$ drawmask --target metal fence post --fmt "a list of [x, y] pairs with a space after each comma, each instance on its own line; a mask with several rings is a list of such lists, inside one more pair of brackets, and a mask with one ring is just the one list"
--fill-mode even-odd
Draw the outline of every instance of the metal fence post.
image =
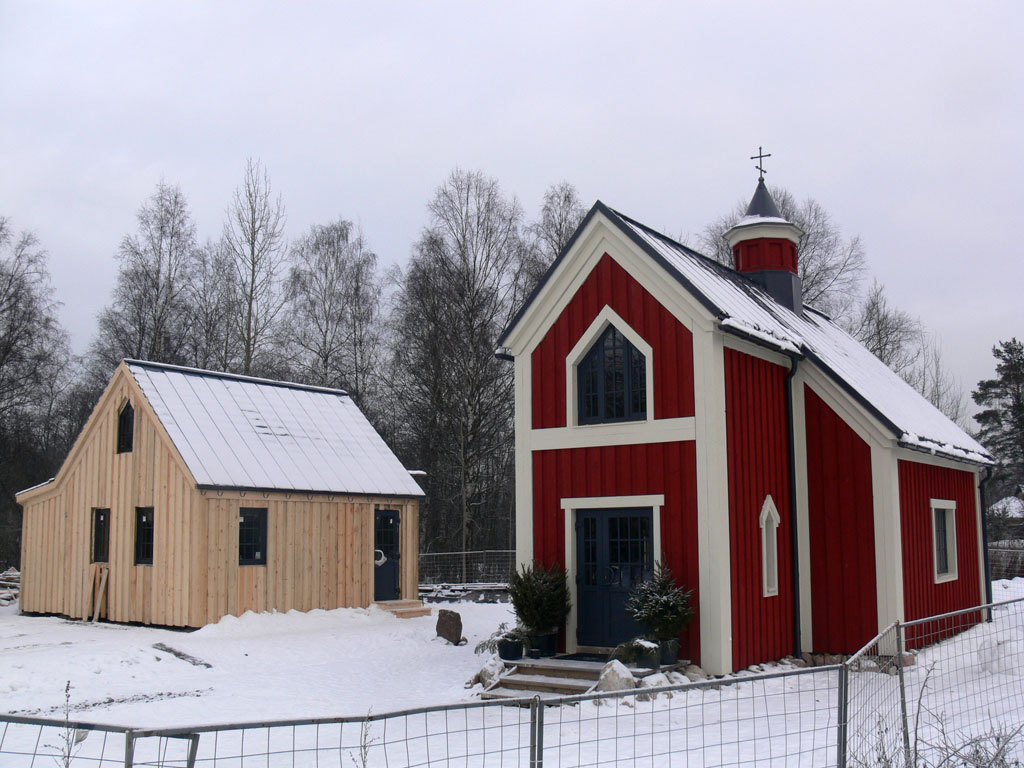
[[904, 672], [904, 659], [903, 628], [901, 623], [897, 621], [895, 626], [896, 636], [897, 660], [901, 713], [901, 724], [906, 765], [911, 767], [911, 749]]
[[838, 674], [838, 712], [837, 735], [837, 768], [846, 768], [847, 762], [847, 756], [848, 700], [848, 667], [845, 661], [839, 665]]
[[133, 732], [129, 731], [125, 733], [125, 757], [124, 764], [125, 768], [133, 768], [134, 762], [135, 736]]
[[195, 768], [200, 736], [199, 734], [193, 734], [188, 737], [190, 742], [187, 757], [186, 768]]
[[530, 768], [543, 768], [543, 740], [544, 718], [544, 707], [540, 696], [535, 696], [531, 702], [530, 709]]

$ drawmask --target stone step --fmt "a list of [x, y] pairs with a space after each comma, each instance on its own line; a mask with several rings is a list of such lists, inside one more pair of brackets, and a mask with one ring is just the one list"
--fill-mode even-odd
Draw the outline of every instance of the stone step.
[[574, 678], [597, 681], [605, 664], [601, 662], [572, 660], [559, 660], [555, 658], [529, 659], [525, 658], [518, 660], [505, 662], [506, 668], [517, 668], [521, 673], [539, 676], [550, 676], [560, 678]]
[[[524, 659], [504, 662], [507, 669], [517, 668], [520, 672], [533, 675], [547, 675], [564, 678], [569, 677], [597, 681], [606, 662], [561, 659], [556, 657], [538, 659]], [[684, 658], [670, 665], [663, 665], [659, 670], [655, 670], [630, 664], [626, 665], [636, 678], [643, 678], [658, 671], [665, 672], [676, 669], [685, 668], [690, 662]]]
[[500, 686], [509, 689], [527, 692], [531, 695], [541, 692], [563, 695], [586, 693], [597, 681], [577, 678], [525, 674], [520, 671], [500, 678]]
[[528, 705], [530, 699], [539, 696], [542, 700], [546, 700], [558, 698], [560, 694], [543, 691], [528, 691], [517, 689], [510, 689], [500, 685], [481, 693], [481, 699], [487, 700], [508, 699], [516, 699], [527, 700], [523, 703]]

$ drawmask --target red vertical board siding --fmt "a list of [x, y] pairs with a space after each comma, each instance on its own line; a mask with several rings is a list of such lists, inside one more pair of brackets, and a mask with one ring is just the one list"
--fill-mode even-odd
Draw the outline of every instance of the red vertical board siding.
[[[661, 541], [664, 558], [679, 583], [693, 589], [692, 606], [699, 606], [699, 580], [695, 442], [690, 441], [639, 445], [607, 446], [541, 451], [533, 452], [534, 502], [534, 558], [545, 564], [565, 564], [565, 523], [561, 499], [578, 497], [664, 494], [665, 502], [661, 510]], [[681, 637], [681, 655], [699, 664], [699, 617], [696, 613]]]
[[[726, 417], [728, 458], [730, 542], [732, 597], [733, 664], [736, 669], [787, 655], [793, 648], [791, 515], [785, 404], [785, 368], [735, 350], [725, 349]], [[770, 493], [781, 518], [777, 536], [778, 595], [763, 597], [763, 582], [760, 513], [765, 499]]]
[[[977, 509], [975, 491], [975, 475], [971, 472], [903, 460], [898, 462], [905, 617], [908, 621], [971, 607], [982, 603], [978, 549]], [[955, 500], [956, 554], [958, 579], [936, 585], [934, 577], [934, 547], [931, 499]], [[928, 636], [937, 630], [966, 629], [980, 618], [970, 613], [945, 627], [927, 625], [908, 629], [907, 645], [913, 647], [940, 639], [944, 635]]]
[[567, 356], [604, 306], [609, 306], [652, 347], [654, 379], [654, 419], [694, 416], [694, 395], [692, 334], [609, 255], [605, 254], [595, 267], [532, 354], [532, 425], [534, 429], [566, 426], [566, 378], [565, 363]]
[[809, 535], [811, 567], [810, 575], [813, 630], [813, 650], [819, 652], [854, 653], [878, 632], [873, 517], [873, 498], [870, 448], [809, 386], [805, 386]]

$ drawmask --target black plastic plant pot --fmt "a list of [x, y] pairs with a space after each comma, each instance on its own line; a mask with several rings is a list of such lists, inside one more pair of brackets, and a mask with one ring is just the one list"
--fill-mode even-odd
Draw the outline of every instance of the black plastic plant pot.
[[536, 635], [533, 637], [532, 647], [539, 651], [541, 657], [549, 657], [554, 656], [557, 650], [557, 641], [558, 637], [557, 633]]
[[660, 668], [661, 654], [661, 649], [658, 647], [653, 647], [649, 649], [645, 649], [638, 654], [637, 662], [637, 666], [648, 669], [656, 670]]
[[673, 639], [660, 641], [660, 661], [661, 665], [674, 665], [678, 660], [678, 656], [679, 642], [678, 638], [671, 638]]
[[521, 659], [523, 655], [523, 643], [520, 639], [502, 638], [497, 641], [497, 649], [499, 658], [508, 661], [513, 661]]

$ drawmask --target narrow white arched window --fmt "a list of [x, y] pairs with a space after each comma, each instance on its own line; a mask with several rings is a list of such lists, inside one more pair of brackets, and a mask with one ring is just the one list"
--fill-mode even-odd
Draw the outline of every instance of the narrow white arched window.
[[765, 499], [760, 515], [759, 521], [761, 534], [763, 589], [763, 596], [766, 597], [778, 595], [778, 528], [780, 524], [780, 518], [772, 497], [768, 495]]

